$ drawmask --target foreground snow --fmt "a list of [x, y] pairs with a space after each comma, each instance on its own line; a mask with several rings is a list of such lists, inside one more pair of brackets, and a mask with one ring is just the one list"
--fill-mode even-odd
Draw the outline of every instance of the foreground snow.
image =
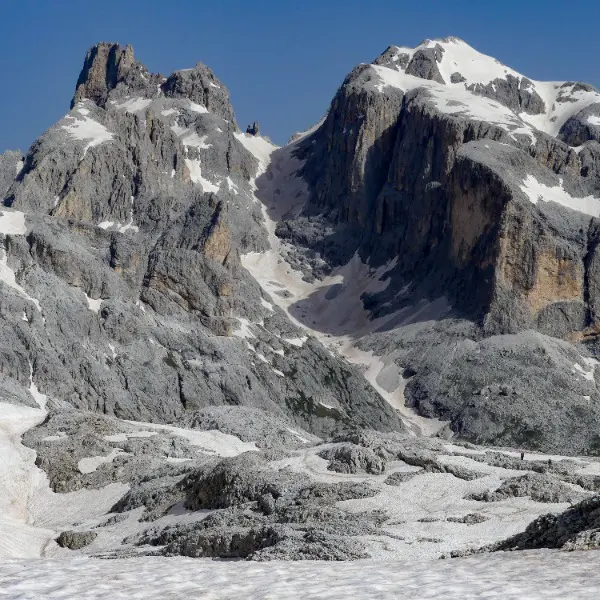
[[179, 558], [172, 559], [152, 558], [105, 561], [81, 558], [69, 561], [5, 561], [0, 566], [0, 597], [10, 599], [33, 599], [92, 598], [131, 599], [162, 598], [167, 599], [202, 598], [206, 600], [238, 598], [247, 600], [321, 598], [330, 600], [363, 599], [375, 600], [405, 598], [417, 599], [440, 598], [447, 600], [464, 600], [473, 599], [532, 600], [554, 598], [587, 599], [597, 598], [600, 593], [600, 552], [583, 552], [565, 553], [539, 552], [511, 553], [435, 561], [384, 563], [365, 562], [355, 563], [320, 563], [312, 562], [288, 563], [217, 562]]

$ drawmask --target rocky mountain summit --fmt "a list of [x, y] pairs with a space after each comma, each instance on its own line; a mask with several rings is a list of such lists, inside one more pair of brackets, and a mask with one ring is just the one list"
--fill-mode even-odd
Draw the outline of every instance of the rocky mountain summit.
[[[88, 52], [69, 113], [37, 140], [20, 164], [13, 153], [2, 156], [14, 180], [5, 193], [5, 222], [21, 219], [22, 228], [4, 228], [5, 272], [15, 275], [5, 283], [3, 378], [14, 394], [24, 395], [32, 380], [47, 396], [51, 408], [65, 405], [136, 420], [173, 421], [188, 411], [208, 405], [252, 405], [285, 415], [320, 434], [353, 424], [390, 430], [402, 427], [390, 406], [374, 392], [356, 369], [328, 353], [316, 340], [308, 339], [266, 295], [240, 264], [239, 253], [268, 248], [260, 207], [251, 190], [259, 165], [249, 138], [238, 131], [226, 88], [204, 64], [164, 77], [150, 73], [134, 59], [132, 48], [102, 43]], [[261, 138], [257, 147], [268, 148]]]
[[[355, 255], [380, 275], [380, 289], [364, 291], [361, 299], [369, 317], [369, 326], [359, 330], [322, 322], [321, 331], [343, 330], [363, 350], [383, 358], [382, 383], [391, 368], [403, 373], [405, 402], [423, 415], [448, 421], [447, 429], [470, 441], [574, 452], [598, 451], [598, 395], [596, 377], [598, 258], [600, 95], [594, 87], [582, 83], [534, 82], [455, 38], [424, 42], [415, 49], [391, 47], [372, 63], [358, 66], [343, 82], [318, 130], [296, 142], [295, 155], [303, 161], [301, 172], [310, 189], [302, 209], [279, 220], [276, 233], [293, 247], [294, 255], [318, 276], [336, 274]], [[323, 264], [315, 265], [310, 255], [318, 255]]]
[[[203, 63], [165, 76], [148, 71], [129, 46], [101, 42], [87, 53], [68, 113], [28, 149], [0, 154], [0, 284], [2, 288], [0, 356], [0, 447], [7, 457], [0, 476], [10, 482], [1, 505], [0, 525], [32, 555], [77, 552], [99, 556], [171, 555], [212, 558], [341, 560], [460, 552], [510, 537], [507, 547], [541, 547], [536, 532], [560, 528], [584, 538], [600, 485], [600, 396], [597, 380], [600, 285], [600, 92], [588, 84], [532, 81], [455, 38], [422, 42], [416, 49], [390, 47], [372, 63], [359, 65], [346, 77], [322, 120], [280, 149], [261, 136], [257, 122], [240, 132], [226, 86]], [[575, 529], [569, 512], [528, 525], [550, 508], [556, 514], [581, 501]], [[520, 456], [509, 448], [561, 454]]]

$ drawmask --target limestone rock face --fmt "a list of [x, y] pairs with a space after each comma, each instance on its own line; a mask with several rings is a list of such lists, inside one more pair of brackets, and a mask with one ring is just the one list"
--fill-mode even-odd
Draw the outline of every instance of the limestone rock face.
[[233, 110], [229, 101], [229, 93], [223, 84], [218, 80], [210, 69], [199, 62], [193, 69], [176, 71], [167, 78], [162, 85], [164, 96], [171, 98], [186, 98], [199, 105], [203, 106], [210, 112], [235, 125]]
[[104, 42], [96, 45], [89, 50], [84, 61], [83, 67], [78, 79], [74, 96], [71, 105], [72, 109], [80, 100], [89, 99], [99, 106], [104, 106], [108, 98], [108, 94], [121, 83], [125, 83], [129, 87], [145, 88], [143, 79], [147, 76], [147, 72], [143, 66], [135, 61], [133, 48], [128, 45], [124, 48], [118, 44]]
[[[0, 369], [15, 400], [27, 393], [29, 373], [55, 409], [62, 406], [141, 421], [170, 422], [184, 419], [188, 412], [210, 406], [245, 405], [286, 417], [318, 434], [334, 433], [354, 422], [388, 430], [403, 428], [396, 413], [364, 380], [358, 370], [329, 353], [315, 340], [307, 340], [282, 310], [276, 308], [239, 261], [241, 253], [268, 249], [267, 234], [253, 188], [260, 161], [245, 145], [246, 137], [238, 131], [227, 88], [203, 64], [168, 76], [152, 75], [134, 57], [132, 47], [101, 43], [88, 51], [69, 113], [35, 142], [21, 163], [21, 154], [3, 154], [0, 162], [6, 223], [1, 240], [8, 267], [15, 275], [15, 286], [3, 285], [3, 347]], [[336, 406], [336, 410], [322, 410], [322, 404]]]
[[[510, 343], [531, 345], [530, 329], [573, 345], [573, 358], [564, 363], [565, 375], [593, 364], [598, 333], [598, 279], [597, 256], [600, 195], [598, 130], [600, 93], [587, 84], [535, 82], [483, 55], [456, 38], [426, 41], [414, 49], [391, 46], [372, 63], [358, 66], [341, 85], [320, 128], [295, 142], [294, 154], [303, 161], [302, 172], [310, 191], [301, 211], [283, 217], [276, 230], [282, 239], [304, 249], [295, 251], [294, 258], [316, 254], [309, 262], [326, 274], [335, 274], [356, 254], [373, 269], [384, 271], [385, 289], [361, 295], [361, 303], [374, 322], [385, 323], [363, 333], [359, 346], [395, 362], [400, 372], [410, 372], [404, 397], [422, 414], [450, 420], [449, 429], [474, 441], [539, 444], [567, 448], [570, 443], [547, 421], [542, 423], [534, 415], [556, 396], [557, 421], [565, 427], [572, 410], [583, 412], [594, 426], [583, 425], [588, 448], [596, 448], [594, 429], [600, 421], [593, 401], [598, 395], [592, 366], [578, 382], [565, 379], [550, 389], [524, 369], [516, 383], [509, 373], [509, 356], [490, 345], [489, 379], [500, 385], [516, 384], [521, 427], [498, 428], [491, 423], [500, 418], [504, 425], [510, 411], [496, 408], [481, 421], [474, 414], [486, 412], [491, 405], [468, 383], [471, 367], [461, 349], [479, 346], [486, 337], [517, 335]], [[534, 420], [541, 434], [537, 441], [525, 433]], [[448, 366], [432, 344], [443, 344], [451, 362]], [[439, 376], [429, 375], [429, 359], [436, 363]]]

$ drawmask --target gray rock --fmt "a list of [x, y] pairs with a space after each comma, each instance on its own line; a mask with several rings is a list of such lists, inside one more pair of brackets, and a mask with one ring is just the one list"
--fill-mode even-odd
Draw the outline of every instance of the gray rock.
[[318, 443], [320, 440], [279, 416], [261, 409], [239, 406], [213, 406], [194, 412], [188, 412], [180, 422], [184, 426], [192, 429], [209, 430], [218, 430], [237, 437], [246, 442], [254, 442], [261, 448], [277, 450], [282, 449], [292, 449], [305, 446], [309, 443]]
[[[185, 463], [174, 465], [167, 462], [168, 458], [188, 458], [192, 464], [200, 457], [185, 438], [157, 433], [151, 437], [136, 438], [136, 429], [124, 427], [122, 422], [104, 415], [72, 410], [68, 411], [63, 410], [51, 413], [40, 426], [26, 432], [23, 439], [24, 444], [36, 450], [36, 465], [46, 472], [53, 490], [60, 493], [73, 491], [83, 488], [100, 488], [114, 482], [131, 483], [162, 476], [180, 478], [182, 473], [193, 468]], [[82, 473], [79, 466], [80, 460], [98, 457], [105, 457], [117, 450], [122, 454], [102, 464], [90, 472]], [[118, 441], [109, 441], [110, 436], [123, 437]]]
[[389, 475], [384, 481], [385, 485], [395, 486], [400, 485], [412, 479], [416, 476], [424, 472], [425, 471], [421, 469], [421, 470], [405, 472], [395, 472]]
[[489, 517], [478, 513], [470, 513], [461, 517], [455, 516], [451, 516], [446, 519], [449, 522], [471, 525], [478, 524], [489, 520]]
[[488, 502], [494, 502], [516, 497], [529, 496], [533, 501], [549, 503], [577, 502], [585, 498], [586, 494], [578, 491], [567, 485], [556, 478], [549, 475], [535, 474], [530, 473], [519, 477], [506, 479], [495, 491], [488, 491], [470, 495], [469, 499]]
[[579, 550], [596, 549], [600, 546], [599, 542], [600, 522], [600, 496], [593, 496], [558, 514], [549, 514], [541, 516], [530, 524], [525, 531], [497, 544], [486, 547], [483, 551], [514, 550], [521, 550], [543, 548], [561, 548], [567, 550]]
[[0, 196], [2, 199], [10, 187], [20, 173], [24, 163], [24, 157], [20, 151], [6, 151], [0, 154]]
[[341, 473], [368, 473], [377, 475], [385, 472], [385, 462], [370, 449], [359, 446], [348, 444], [343, 445], [330, 448], [319, 453], [320, 457], [330, 461], [327, 469]]
[[[40, 303], [40, 310], [13, 289], [6, 298], [3, 338], [8, 346], [1, 370], [14, 381], [7, 396], [28, 403], [29, 363], [37, 386], [49, 398], [49, 406], [71, 407], [139, 421], [175, 422], [192, 412], [212, 405], [253, 407], [282, 418], [298, 436], [280, 426], [270, 438], [270, 446], [302, 444], [302, 429], [328, 436], [353, 422], [387, 430], [403, 427], [395, 413], [366, 383], [357, 369], [332, 356], [314, 339], [298, 348], [281, 341], [302, 335], [282, 311], [265, 309], [265, 294], [240, 264], [239, 252], [267, 249], [267, 236], [250, 182], [259, 163], [240, 143], [226, 87], [203, 65], [165, 77], [151, 74], [134, 59], [132, 48], [100, 43], [88, 52], [70, 113], [41, 137], [28, 152], [18, 178], [6, 179], [5, 205], [27, 212], [27, 234], [6, 236], [7, 257], [23, 289]], [[249, 321], [257, 342], [250, 345], [232, 334], [240, 319]], [[74, 134], [89, 123], [105, 134], [93, 143]], [[201, 161], [203, 183], [195, 180], [194, 161]], [[338, 406], [335, 411], [322, 410], [322, 404]], [[91, 311], [87, 297], [101, 307]], [[9, 167], [14, 158], [3, 159]]]
[[79, 550], [91, 544], [96, 538], [98, 534], [92, 531], [87, 531], [83, 532], [77, 531], [64, 531], [57, 537], [56, 541], [59, 546], [73, 550]]
[[441, 60], [444, 50], [438, 43], [435, 47], [422, 49], [417, 50], [414, 54], [406, 69], [407, 74], [429, 80], [435, 81], [439, 83], [445, 83], [437, 65]]
[[271, 468], [257, 453], [249, 452], [232, 458], [227, 458], [202, 467], [195, 473], [189, 476], [186, 486], [188, 491], [186, 506], [193, 510], [226, 508], [257, 500], [269, 493], [275, 500], [294, 495], [302, 488], [307, 486], [308, 478], [298, 473], [285, 470], [277, 471]]
[[246, 132], [246, 133], [251, 135], [256, 136], [260, 134], [260, 130], [259, 123], [255, 121], [247, 127]]

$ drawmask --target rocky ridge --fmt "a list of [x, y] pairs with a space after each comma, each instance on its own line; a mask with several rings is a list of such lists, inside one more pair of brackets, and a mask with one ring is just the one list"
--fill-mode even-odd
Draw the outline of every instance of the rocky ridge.
[[[391, 47], [370, 65], [360, 65], [344, 80], [323, 121], [279, 150], [259, 134], [257, 123], [247, 135], [239, 132], [226, 88], [204, 64], [165, 76], [150, 73], [126, 46], [102, 43], [88, 51], [69, 113], [36, 141], [26, 155], [11, 151], [0, 156], [0, 183], [4, 198], [0, 221], [3, 344], [0, 348], [0, 387], [7, 423], [21, 411], [35, 427], [16, 436], [36, 457], [19, 447], [44, 473], [48, 506], [75, 506], [78, 498], [95, 498], [87, 509], [28, 519], [56, 530], [45, 552], [115, 557], [154, 554], [218, 558], [351, 560], [411, 554], [437, 556], [515, 534], [506, 547], [539, 547], [560, 536], [554, 547], [594, 546], [593, 495], [600, 490], [596, 460], [540, 456], [525, 460], [509, 450], [447, 443], [453, 437], [491, 445], [590, 455], [598, 453], [599, 396], [596, 381], [596, 241], [600, 208], [597, 172], [600, 94], [588, 84], [533, 82], [454, 38], [425, 42], [415, 49]], [[576, 515], [559, 512], [584, 498]], [[520, 531], [549, 508], [555, 512]], [[41, 509], [27, 499], [27, 511]]]

